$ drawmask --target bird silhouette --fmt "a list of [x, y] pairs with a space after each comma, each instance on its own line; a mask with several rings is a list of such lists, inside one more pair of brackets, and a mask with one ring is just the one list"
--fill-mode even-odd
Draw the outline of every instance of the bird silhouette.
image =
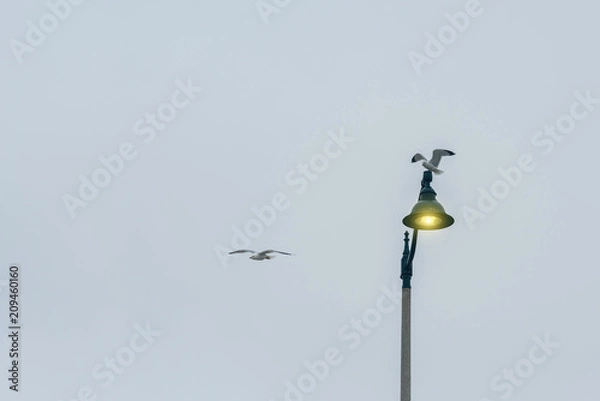
[[422, 154], [418, 153], [414, 155], [411, 161], [413, 163], [423, 160], [422, 164], [427, 170], [431, 171], [435, 174], [442, 174], [444, 171], [438, 168], [440, 161], [443, 156], [450, 156], [455, 155], [455, 152], [449, 150], [441, 149], [437, 149], [433, 151], [431, 159], [427, 160]]
[[278, 253], [284, 255], [293, 256], [292, 253], [283, 252], [275, 250], [267, 250], [259, 252], [253, 250], [249, 250], [241, 249], [243, 250], [238, 250], [230, 252], [229, 251], [229, 255], [245, 253], [252, 253], [250, 259], [258, 261], [274, 259], [276, 255], [268, 255], [274, 253]]

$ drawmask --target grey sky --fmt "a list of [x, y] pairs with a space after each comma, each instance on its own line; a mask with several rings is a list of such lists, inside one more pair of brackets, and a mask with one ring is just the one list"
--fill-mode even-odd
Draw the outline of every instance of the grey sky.
[[[339, 349], [341, 360], [304, 400], [398, 400], [400, 307], [385, 315], [355, 349], [340, 333], [353, 318], [359, 318], [399, 281], [404, 218], [416, 201], [423, 167], [409, 160], [418, 151], [428, 157], [435, 148], [452, 149], [457, 155], [442, 159], [443, 174], [431, 183], [455, 225], [443, 231], [420, 234], [413, 280], [413, 399], [418, 400], [593, 400], [598, 373], [597, 285], [600, 275], [594, 263], [596, 210], [595, 149], [599, 144], [600, 100], [597, 6], [582, 0], [569, 2], [460, 1], [411, 4], [386, 1], [270, 1], [281, 9], [263, 20], [253, 0], [203, 3], [189, 1], [105, 3], [88, 0], [77, 6], [37, 46], [15, 52], [15, 39], [27, 47], [28, 19], [36, 24], [49, 10], [44, 0], [5, 4], [0, 27], [5, 44], [2, 61], [0, 173], [4, 192], [0, 216], [1, 287], [12, 262], [22, 265], [22, 394], [12, 394], [3, 376], [2, 399], [69, 401], [88, 385], [98, 400], [284, 400], [287, 385], [308, 372], [304, 362], [323, 359], [327, 348]], [[269, 205], [276, 194], [285, 194], [288, 204], [249, 246], [256, 249], [280, 249], [297, 255], [258, 263], [239, 255], [223, 264], [215, 247], [230, 248], [233, 232], [257, 216], [251, 210]], [[545, 335], [561, 345], [510, 393], [492, 388], [494, 377], [516, 366]], [[440, 54], [416, 69], [408, 58], [411, 51], [427, 56], [427, 32], [433, 35], [466, 6], [481, 10]], [[92, 180], [93, 172], [104, 167], [99, 158], [117, 154], [125, 142], [130, 144], [131, 161], [120, 157], [108, 184], [70, 216], [64, 195], [80, 199], [80, 175]], [[500, 170], [516, 166], [524, 154], [535, 167], [479, 218], [465, 217], [465, 209], [477, 210], [481, 191], [502, 190]], [[134, 349], [135, 360], [107, 386], [92, 370], [124, 349]], [[299, 163], [309, 163], [328, 148], [336, 154], [315, 178], [298, 191]], [[159, 129], [144, 119], [160, 110], [176, 111], [174, 118]], [[543, 134], [544, 126], [570, 123], [575, 126], [567, 133]], [[0, 343], [2, 372], [8, 368], [6, 336]], [[142, 347], [145, 323], [158, 333]], [[342, 134], [354, 140], [336, 146], [331, 137]], [[7, 310], [6, 288], [0, 288], [1, 310]], [[140, 131], [141, 126], [156, 133], [151, 142]]]

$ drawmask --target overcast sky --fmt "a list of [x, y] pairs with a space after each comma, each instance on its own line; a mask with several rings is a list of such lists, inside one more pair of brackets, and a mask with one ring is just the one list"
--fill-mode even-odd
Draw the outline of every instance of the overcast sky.
[[[8, 389], [9, 347], [6, 334], [0, 343], [2, 400], [162, 400], [267, 401], [398, 400], [400, 370], [400, 306], [395, 303], [405, 227], [401, 221], [417, 200], [423, 166], [409, 161], [417, 151], [429, 157], [434, 148], [452, 149], [457, 155], [444, 158], [431, 185], [456, 224], [442, 231], [420, 233], [413, 278], [412, 388], [414, 400], [499, 401], [596, 400], [599, 365], [597, 268], [593, 227], [598, 221], [595, 149], [600, 144], [600, 97], [597, 6], [589, 1], [560, 2], [499, 0], [429, 2], [280, 0], [211, 2], [178, 1], [123, 2], [27, 0], [3, 5], [0, 28], [5, 45], [1, 57], [0, 174], [3, 195], [0, 210], [0, 291], [4, 328], [8, 332], [8, 268], [20, 264], [21, 325], [18, 395]], [[256, 250], [275, 249], [296, 253], [262, 262], [223, 255], [237, 246]]]

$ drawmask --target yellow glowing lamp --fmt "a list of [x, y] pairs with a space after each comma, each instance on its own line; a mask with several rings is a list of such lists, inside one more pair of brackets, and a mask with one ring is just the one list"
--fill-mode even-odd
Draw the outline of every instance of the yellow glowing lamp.
[[431, 177], [431, 172], [425, 172], [421, 190], [418, 201], [413, 208], [410, 214], [403, 219], [403, 224], [411, 228], [421, 230], [437, 230], [449, 227], [455, 222], [454, 218], [446, 213], [442, 205], [436, 199], [436, 192], [430, 187]]
[[420, 200], [413, 208], [410, 214], [403, 219], [403, 224], [411, 228], [422, 230], [436, 230], [446, 228], [450, 226], [454, 223], [454, 218], [446, 213], [442, 205], [436, 200]]

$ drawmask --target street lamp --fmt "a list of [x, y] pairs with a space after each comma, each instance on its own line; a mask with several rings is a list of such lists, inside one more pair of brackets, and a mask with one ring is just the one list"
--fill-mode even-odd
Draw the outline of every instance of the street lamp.
[[410, 349], [411, 329], [411, 293], [412, 263], [414, 258], [419, 230], [431, 231], [450, 227], [454, 222], [454, 218], [446, 213], [443, 207], [436, 199], [437, 194], [430, 185], [432, 178], [432, 171], [424, 171], [421, 183], [421, 188], [418, 201], [413, 208], [410, 214], [403, 219], [403, 224], [413, 229], [412, 243], [409, 249], [409, 234], [407, 230], [404, 235], [404, 248], [401, 263], [402, 295], [401, 340], [401, 401], [411, 401], [411, 353]]

